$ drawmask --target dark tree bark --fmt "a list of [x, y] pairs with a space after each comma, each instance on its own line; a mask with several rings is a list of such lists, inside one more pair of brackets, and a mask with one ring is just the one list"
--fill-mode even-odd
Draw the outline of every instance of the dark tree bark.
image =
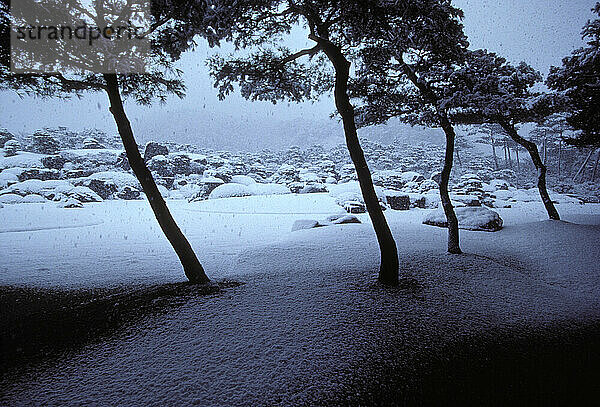
[[573, 179], [573, 182], [575, 182], [577, 178], [581, 175], [583, 181], [583, 175], [585, 171], [585, 169], [592, 155], [594, 150], [592, 148], [576, 174]]
[[598, 166], [600, 161], [600, 148], [597, 153], [597, 154], [593, 170], [591, 182], [595, 182], [597, 171]]
[[498, 160], [496, 152], [495, 144], [495, 140], [494, 140], [492, 131], [490, 128], [490, 139], [492, 150], [494, 163], [495, 165], [495, 170], [498, 170], [499, 168]]
[[448, 224], [448, 252], [454, 254], [462, 254], [459, 242], [459, 229], [458, 220], [453, 207], [449, 194], [449, 182], [453, 161], [453, 153], [455, 137], [455, 132], [453, 127], [446, 117], [442, 115], [441, 120], [441, 124], [446, 136], [446, 145], [444, 165], [441, 173], [440, 194], [442, 204]]
[[538, 175], [538, 180], [537, 185], [543, 203], [548, 213], [550, 219], [555, 220], [560, 220], [560, 217], [548, 193], [546, 185], [546, 175], [547, 169], [540, 157], [538, 149], [536, 144], [520, 136], [514, 127], [514, 125], [505, 120], [500, 120], [500, 124], [510, 137], [517, 143], [527, 150], [536, 168]]
[[560, 178], [561, 174], [562, 154], [562, 133], [561, 136], [561, 140], [559, 140], [558, 155], [558, 175]]
[[335, 81], [334, 96], [336, 107], [342, 119], [347, 147], [356, 170], [362, 194], [378, 240], [381, 256], [381, 261], [379, 273], [379, 282], [388, 285], [398, 285], [399, 263], [396, 244], [380, 205], [373, 184], [371, 174], [358, 138], [354, 110], [348, 95], [348, 84], [350, 72], [350, 63], [343, 54], [340, 48], [328, 40], [311, 35], [310, 38], [320, 44], [327, 57], [332, 63], [335, 70]]
[[106, 84], [106, 89], [110, 102], [110, 110], [115, 120], [130, 165], [141, 185], [147, 197], [156, 218], [162, 230], [177, 254], [183, 267], [186, 277], [193, 283], [206, 283], [210, 282], [195, 254], [190, 244], [177, 225], [160, 193], [152, 176], [140, 154], [131, 126], [124, 109], [116, 74], [103, 74]]
[[432, 90], [423, 82], [418, 77], [408, 64], [403, 64], [403, 68], [405, 73], [411, 82], [418, 88], [421, 93], [429, 102], [435, 106], [438, 117], [446, 138], [446, 146], [444, 164], [441, 175], [441, 179], [439, 187], [441, 201], [448, 224], [448, 252], [454, 254], [461, 254], [459, 238], [459, 229], [458, 220], [449, 196], [449, 181], [453, 163], [454, 151], [454, 146], [456, 137], [455, 130], [445, 112], [438, 109], [438, 98]]
[[458, 161], [458, 165], [462, 167], [462, 161], [460, 157], [459, 150], [458, 148], [455, 149], [456, 153], [456, 157]]
[[507, 140], [505, 140], [505, 147], [507, 152], [508, 162], [509, 168], [512, 169], [513, 167], [511, 155], [510, 147]]
[[515, 148], [515, 152], [517, 165], [517, 172], [520, 173], [520, 166], [519, 149], [517, 148]]

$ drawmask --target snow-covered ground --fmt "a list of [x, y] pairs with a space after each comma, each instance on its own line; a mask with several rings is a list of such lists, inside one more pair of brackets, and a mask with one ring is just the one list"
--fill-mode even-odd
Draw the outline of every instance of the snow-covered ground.
[[[296, 219], [322, 219], [341, 210], [327, 193], [306, 195], [258, 196], [198, 202], [168, 201], [170, 207], [212, 278], [231, 276], [246, 283], [219, 296], [193, 297], [163, 315], [147, 316], [110, 337], [84, 346], [0, 383], [0, 405], [287, 405], [370, 404], [386, 400], [401, 403], [404, 388], [411, 389], [410, 380], [422, 377], [428, 357], [450, 360], [456, 355], [442, 351], [447, 344], [475, 340], [485, 332], [498, 340], [507, 334], [533, 335], [550, 326], [550, 338], [588, 319], [596, 322], [600, 317], [600, 256], [597, 245], [600, 234], [600, 205], [561, 204], [557, 208], [568, 222], [547, 222], [542, 205], [532, 203], [499, 210], [506, 228], [496, 233], [461, 231], [463, 256], [445, 254], [446, 230], [420, 224], [428, 210], [385, 211], [399, 247], [402, 274], [415, 282], [407, 288], [389, 290], [373, 284], [378, 262], [378, 244], [365, 215], [358, 215], [364, 223], [331, 226], [290, 232]], [[180, 281], [184, 278], [174, 254], [159, 232], [146, 201], [106, 201], [75, 209], [59, 209], [53, 204], [19, 204], [0, 208], [1, 284], [66, 285], [92, 286], [139, 282]], [[568, 341], [564, 349], [569, 355], [578, 349]], [[403, 379], [399, 382], [390, 372], [397, 372]]]
[[[160, 230], [147, 203], [143, 201], [105, 201], [87, 204], [81, 209], [62, 209], [53, 203], [8, 205], [0, 209], [0, 252], [5, 253], [0, 262], [0, 284], [71, 286], [182, 281], [184, 277], [176, 257]], [[343, 259], [330, 259], [331, 251], [325, 242], [334, 238], [336, 243], [350, 251], [361, 248], [367, 269], [376, 268], [378, 254], [374, 236], [367, 214], [358, 215], [363, 225], [339, 225], [311, 230], [291, 232], [295, 220], [306, 219], [322, 220], [330, 215], [344, 212], [329, 194], [291, 195], [257, 196], [212, 200], [190, 203], [180, 200], [169, 200], [168, 204], [180, 226], [192, 244], [210, 276], [216, 278], [239, 276], [256, 271], [244, 268], [245, 256], [255, 256], [254, 248], [274, 244], [289, 247], [290, 252], [299, 247], [308, 247], [322, 255], [324, 261], [343, 264]], [[542, 205], [537, 203], [522, 203], [513, 208], [497, 209], [504, 221], [505, 229], [494, 234], [462, 231], [463, 250], [484, 255], [511, 246], [515, 234], [535, 233], [540, 224], [525, 224], [545, 220], [546, 216]], [[445, 230], [420, 224], [430, 210], [413, 209], [409, 211], [386, 211], [386, 216], [397, 239], [400, 252], [425, 251], [444, 252]], [[600, 205], [582, 205], [563, 204], [557, 206], [564, 219], [577, 223], [600, 224]], [[581, 241], [582, 248], [596, 243]], [[281, 259], [265, 258], [266, 263]]]

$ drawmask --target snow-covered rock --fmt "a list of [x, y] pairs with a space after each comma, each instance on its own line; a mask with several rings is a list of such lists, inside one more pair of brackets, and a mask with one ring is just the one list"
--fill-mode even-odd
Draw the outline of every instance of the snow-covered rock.
[[[459, 227], [461, 229], [480, 231], [486, 231], [493, 232], [502, 229], [503, 222], [498, 213], [489, 209], [482, 207], [461, 207], [455, 208], [455, 212], [458, 219]], [[441, 227], [447, 227], [447, 221], [444, 211], [440, 208], [427, 215], [423, 221], [424, 224]]]

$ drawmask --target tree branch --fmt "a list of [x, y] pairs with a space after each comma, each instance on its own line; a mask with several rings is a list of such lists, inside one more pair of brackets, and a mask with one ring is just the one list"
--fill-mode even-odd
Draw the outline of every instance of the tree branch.
[[293, 61], [303, 56], [307, 55], [311, 57], [313, 56], [321, 50], [321, 46], [322, 45], [318, 44], [313, 47], [308, 49], [304, 49], [288, 56], [282, 59], [279, 64], [281, 66]]

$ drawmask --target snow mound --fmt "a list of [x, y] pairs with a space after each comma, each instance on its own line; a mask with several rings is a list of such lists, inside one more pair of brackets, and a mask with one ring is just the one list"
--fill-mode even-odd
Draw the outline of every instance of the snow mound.
[[0, 195], [0, 203], [7, 204], [13, 204], [22, 203], [23, 199], [23, 197], [19, 195], [11, 193], [6, 193], [8, 194], [4, 194]]
[[47, 199], [53, 199], [58, 193], [74, 188], [68, 181], [62, 180], [45, 180], [45, 181], [34, 179], [24, 181], [14, 184], [2, 191], [0, 191], [0, 194], [14, 194], [22, 196], [33, 194], [44, 196]]
[[44, 203], [48, 201], [45, 198], [40, 195], [35, 194], [31, 194], [25, 196], [21, 198], [21, 202], [19, 203]]
[[248, 186], [255, 184], [256, 184], [256, 181], [252, 178], [248, 176], [242, 175], [233, 175], [230, 181], [232, 183]]
[[217, 187], [209, 194], [209, 199], [216, 199], [236, 197], [241, 197], [254, 195], [248, 186], [240, 184], [228, 183], [229, 184], [224, 184]]
[[10, 184], [17, 183], [18, 181], [18, 176], [13, 173], [5, 170], [5, 171], [0, 172], [0, 188], [5, 188], [9, 186]]
[[[455, 208], [455, 212], [458, 219], [459, 227], [461, 229], [493, 232], [502, 229], [503, 222], [498, 213], [483, 207], [461, 207], [459, 208]], [[445, 214], [441, 208], [430, 213], [423, 221], [424, 224], [441, 227], [447, 227], [447, 222]]]
[[[109, 171], [101, 172], [95, 173], [89, 176], [88, 179], [103, 181], [112, 181], [117, 185], [122, 187], [127, 186], [138, 189], [140, 188], [140, 184], [135, 176], [129, 173], [123, 172]], [[92, 151], [98, 151], [97, 149]]]
[[0, 156], [0, 169], [13, 168], [11, 167], [34, 168], [42, 168], [44, 167], [41, 161], [47, 155], [28, 152], [24, 152], [20, 151], [16, 155], [8, 157], [4, 157]]
[[321, 226], [319, 222], [315, 220], [299, 220], [295, 221], [292, 227], [292, 232], [299, 230], [310, 229], [315, 228]]
[[251, 191], [253, 195], [283, 195], [291, 193], [290, 189], [284, 185], [271, 183], [262, 184], [256, 183], [249, 186], [248, 187], [250, 191]]

